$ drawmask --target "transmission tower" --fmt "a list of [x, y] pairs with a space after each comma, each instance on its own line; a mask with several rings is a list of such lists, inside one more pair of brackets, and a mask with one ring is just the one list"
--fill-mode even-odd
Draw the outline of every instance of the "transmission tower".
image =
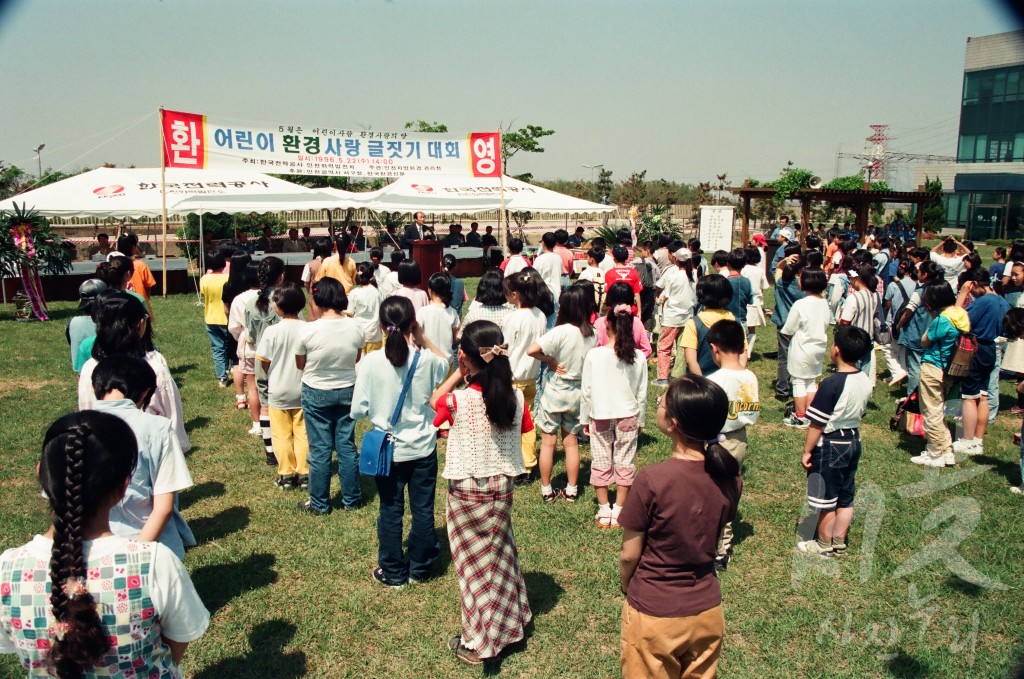
[[888, 124], [870, 124], [874, 133], [865, 140], [872, 145], [865, 152], [870, 156], [866, 166], [868, 179], [872, 181], [888, 180], [886, 158], [887, 153], [886, 142], [890, 139], [887, 134]]
[[869, 125], [873, 132], [871, 136], [867, 137], [864, 152], [858, 154], [837, 152], [836, 157], [836, 173], [838, 177], [838, 169], [841, 158], [849, 158], [858, 160], [862, 169], [866, 170], [866, 178], [870, 181], [882, 180], [889, 182], [893, 164], [914, 161], [936, 163], [955, 162], [955, 158], [951, 156], [911, 153], [890, 150], [885, 143], [893, 139], [888, 134], [888, 125], [878, 124]]

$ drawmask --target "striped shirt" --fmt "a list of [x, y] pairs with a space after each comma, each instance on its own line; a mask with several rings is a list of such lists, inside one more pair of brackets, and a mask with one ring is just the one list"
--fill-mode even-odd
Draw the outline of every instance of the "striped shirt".
[[849, 294], [845, 302], [839, 319], [846, 322], [867, 332], [869, 336], [873, 336], [874, 319], [877, 315], [878, 303], [878, 293], [865, 288]]

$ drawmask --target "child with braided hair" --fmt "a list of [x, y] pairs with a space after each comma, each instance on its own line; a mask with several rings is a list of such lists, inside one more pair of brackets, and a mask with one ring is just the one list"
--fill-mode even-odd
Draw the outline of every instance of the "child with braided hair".
[[[248, 340], [254, 348], [259, 346], [264, 330], [280, 321], [271, 300], [274, 290], [284, 282], [285, 266], [282, 259], [269, 255], [260, 262], [257, 274], [259, 289], [258, 295], [247, 302], [244, 310], [245, 330]], [[259, 424], [265, 448], [266, 462], [267, 466], [277, 466], [278, 462], [275, 455], [272, 441], [268, 403], [267, 373], [258, 360], [254, 367], [260, 407]]]
[[0, 554], [0, 653], [14, 653], [31, 676], [54, 676], [63, 679], [98, 676], [125, 676], [130, 669], [136, 676], [182, 676], [178, 665], [189, 643], [201, 637], [209, 625], [209, 615], [180, 561], [163, 545], [113, 535], [109, 521], [110, 510], [121, 500], [138, 458], [136, 438], [128, 424], [113, 414], [82, 410], [59, 419], [46, 432], [38, 478], [53, 512], [53, 525], [46, 534], [35, 536], [31, 542]]

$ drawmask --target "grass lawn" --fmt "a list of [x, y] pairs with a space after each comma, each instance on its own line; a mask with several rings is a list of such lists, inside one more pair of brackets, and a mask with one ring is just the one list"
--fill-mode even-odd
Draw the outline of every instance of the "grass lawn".
[[[752, 365], [761, 382], [762, 422], [751, 431], [734, 560], [722, 578], [727, 628], [721, 675], [731, 677], [1007, 677], [1021, 655], [1024, 624], [1018, 608], [1024, 526], [1020, 497], [1007, 492], [1008, 483], [1019, 484], [1018, 451], [1011, 438], [1021, 419], [1002, 413], [986, 440], [985, 456], [964, 461], [952, 470], [923, 470], [907, 462], [924, 444], [889, 432], [894, 394], [880, 381], [863, 427], [864, 453], [858, 476], [858, 507], [846, 559], [822, 562], [794, 555], [794, 528], [803, 510], [806, 485], [799, 459], [804, 433], [781, 426], [782, 405], [769, 397], [776, 364], [764, 354], [775, 350], [774, 326], [760, 332]], [[193, 448], [188, 457], [196, 486], [180, 495], [182, 508], [199, 541], [184, 561], [213, 618], [208, 634], [191, 646], [182, 667], [187, 677], [458, 677], [479, 675], [450, 656], [445, 641], [459, 630], [459, 601], [444, 530], [444, 485], [439, 483], [435, 514], [443, 549], [440, 578], [399, 591], [384, 590], [369, 577], [376, 560], [376, 504], [372, 481], [362, 486], [371, 503], [360, 511], [313, 518], [293, 510], [301, 495], [273, 487], [274, 471], [264, 465], [260, 439], [246, 435], [248, 412], [235, 410], [230, 392], [214, 384], [208, 343], [194, 296], [154, 300], [156, 338], [181, 388]], [[593, 526], [593, 493], [587, 488], [576, 506], [543, 504], [538, 485], [517, 491], [514, 525], [536, 625], [528, 641], [484, 672], [513, 677], [613, 677], [619, 675], [618, 533]], [[76, 385], [63, 332], [75, 305], [55, 304], [53, 323], [14, 323], [12, 306], [0, 309], [0, 550], [19, 545], [48, 526], [47, 512], [32, 476], [44, 429], [56, 418], [76, 407]], [[648, 422], [637, 458], [642, 467], [668, 456], [668, 441], [655, 430], [655, 387], [650, 389]], [[0, 676], [23, 676], [12, 656], [0, 657]], [[1003, 407], [1012, 405], [1013, 383], [1003, 382]]]

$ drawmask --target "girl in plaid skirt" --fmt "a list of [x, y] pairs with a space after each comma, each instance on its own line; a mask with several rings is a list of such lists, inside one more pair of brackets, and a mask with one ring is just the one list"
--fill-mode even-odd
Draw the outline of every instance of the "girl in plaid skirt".
[[[476, 665], [498, 656], [505, 647], [524, 639], [524, 628], [532, 618], [511, 524], [513, 478], [525, 472], [521, 449], [521, 434], [534, 428], [521, 391], [513, 389], [507, 345], [499, 327], [491, 321], [476, 321], [466, 326], [458, 353], [458, 370], [432, 395], [431, 402], [437, 412], [434, 424], [450, 423], [444, 478], [448, 479], [447, 524], [451, 551], [461, 596], [462, 632], [450, 640], [449, 647], [463, 662]], [[464, 377], [468, 386], [454, 390]]]

